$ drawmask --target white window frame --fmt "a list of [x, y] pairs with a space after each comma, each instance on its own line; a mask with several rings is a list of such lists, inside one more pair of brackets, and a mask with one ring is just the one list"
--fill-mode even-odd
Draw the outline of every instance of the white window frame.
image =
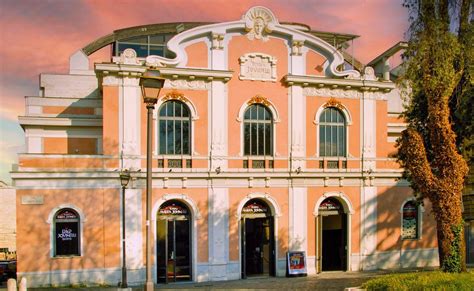
[[[62, 204], [52, 209], [47, 218], [46, 223], [50, 224], [50, 258], [67, 258], [84, 257], [84, 234], [83, 236], [84, 230], [84, 226], [86, 221], [86, 217], [82, 210], [78, 207], [72, 204]], [[56, 256], [55, 254], [56, 246], [55, 241], [55, 232], [56, 228], [55, 217], [59, 210], [67, 208], [74, 210], [79, 216], [79, 247], [80, 255]]]

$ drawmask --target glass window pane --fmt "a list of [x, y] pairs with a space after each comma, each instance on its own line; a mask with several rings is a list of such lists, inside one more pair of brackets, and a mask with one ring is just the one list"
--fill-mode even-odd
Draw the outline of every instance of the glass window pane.
[[319, 136], [320, 143], [319, 144], [319, 155], [322, 156], [326, 156], [325, 147], [326, 140], [325, 137], [326, 126], [325, 125], [321, 125], [320, 127]]
[[162, 154], [166, 154], [166, 121], [164, 120], [160, 120], [159, 123], [159, 153]]
[[331, 130], [331, 156], [337, 156], [337, 126], [330, 126]]
[[326, 116], [328, 111], [327, 110], [326, 108], [322, 113], [320, 119], [321, 124], [322, 122], [326, 122]]
[[174, 142], [175, 144], [174, 137], [174, 121], [171, 120], [167, 122], [167, 149], [166, 154], [174, 154]]
[[246, 120], [250, 119], [250, 113], [251, 107], [250, 107], [248, 108], [247, 108], [244, 114], [244, 119], [248, 119]]
[[[260, 155], [264, 155], [264, 126], [263, 128], [264, 124], [263, 123], [259, 123], [258, 125], [257, 123], [258, 133], [258, 153], [256, 154]], [[262, 112], [263, 114], [263, 111]]]
[[345, 156], [345, 146], [344, 139], [345, 131], [343, 126], [338, 126], [338, 156]]
[[164, 103], [162, 106], [161, 105], [159, 116], [166, 116], [167, 108], [166, 108], [169, 102]]
[[151, 45], [150, 47], [150, 51], [149, 54], [152, 55], [164, 56], [164, 47], [160, 46], [155, 46]]
[[187, 105], [183, 104], [182, 107], [182, 116], [185, 117], [190, 117], [189, 109]]
[[271, 129], [272, 125], [270, 124], [265, 124], [265, 155], [272, 155], [272, 147], [273, 141], [271, 135]]
[[331, 148], [331, 128], [332, 127], [328, 126], [326, 128], [326, 133], [325, 140], [326, 138], [325, 151], [326, 155], [329, 156], [331, 155], [330, 146]]
[[190, 154], [190, 136], [189, 125], [189, 121], [184, 121], [182, 122], [183, 136], [183, 141], [182, 139], [183, 147], [183, 154]]
[[173, 102], [174, 104], [174, 116], [177, 117], [181, 117], [182, 115], [181, 108], [182, 110], [182, 103], [180, 102]]
[[257, 147], [257, 139], [258, 141], [257, 132], [257, 124], [255, 123], [251, 123], [251, 155], [256, 155], [258, 154]]
[[244, 154], [246, 155], [250, 155], [250, 151], [251, 135], [251, 128], [249, 123], [244, 123]]
[[165, 42], [165, 35], [163, 34], [159, 34], [155, 35], [150, 35], [150, 43], [155, 44], [164, 44]]
[[258, 119], [257, 118], [257, 107], [256, 105], [252, 105], [250, 109], [250, 118], [254, 120]]
[[265, 118], [263, 119], [267, 120], [271, 120], [272, 119], [272, 115], [270, 111], [266, 108], [265, 111]]
[[119, 56], [125, 49], [130, 48], [134, 49], [136, 52], [138, 57], [146, 57], [148, 54], [148, 46], [145, 44], [140, 45], [140, 44], [118, 43]]
[[260, 105], [256, 108], [258, 109], [257, 118], [259, 120], [264, 120], [265, 109], [266, 110], [263, 106]]
[[174, 102], [170, 101], [171, 102], [167, 102], [167, 111], [166, 116], [171, 117], [173, 116], [174, 106]]
[[[181, 121], [176, 120], [175, 123], [175, 141], [174, 150], [175, 154], [181, 154], [182, 152], [182, 138], [181, 125]], [[178, 107], [177, 105], [176, 107]]]

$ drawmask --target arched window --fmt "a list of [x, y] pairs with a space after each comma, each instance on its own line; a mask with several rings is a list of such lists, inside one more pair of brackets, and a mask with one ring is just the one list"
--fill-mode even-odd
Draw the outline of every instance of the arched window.
[[346, 121], [343, 114], [339, 109], [332, 107], [327, 107], [322, 113], [320, 117], [319, 124], [319, 156], [326, 157], [342, 157], [346, 156]]
[[413, 200], [409, 200], [403, 205], [402, 210], [402, 229], [401, 233], [402, 239], [419, 239], [419, 211], [417, 203]]
[[189, 108], [183, 103], [179, 101], [174, 100], [168, 101], [162, 104], [159, 111], [158, 121], [159, 131], [158, 138], [159, 150], [159, 154], [168, 155], [189, 155], [191, 152], [191, 120]]
[[56, 212], [54, 216], [54, 256], [80, 256], [80, 217], [77, 212], [72, 209], [68, 208], [63, 208]]
[[244, 155], [261, 156], [273, 155], [273, 121], [271, 112], [264, 106], [260, 104], [253, 104], [247, 108], [244, 114]]

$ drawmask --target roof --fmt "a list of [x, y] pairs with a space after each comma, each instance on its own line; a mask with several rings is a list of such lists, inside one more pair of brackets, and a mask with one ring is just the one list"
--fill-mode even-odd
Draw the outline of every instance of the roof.
[[[115, 30], [113, 33], [100, 37], [82, 48], [82, 51], [88, 56], [100, 49], [115, 42], [132, 37], [163, 33], [171, 33], [176, 34], [196, 27], [216, 23], [214, 22], [175, 22], [173, 23], [169, 23], [151, 24], [132, 27]], [[282, 22], [283, 25], [292, 26], [297, 29], [308, 33], [322, 39], [332, 45], [338, 47], [345, 43], [358, 37], [357, 35], [310, 30], [309, 26], [304, 24], [291, 22]]]

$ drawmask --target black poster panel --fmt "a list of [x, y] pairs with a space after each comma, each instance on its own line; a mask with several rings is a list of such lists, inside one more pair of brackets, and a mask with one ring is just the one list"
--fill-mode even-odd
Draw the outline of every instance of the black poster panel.
[[80, 255], [79, 250], [79, 233], [78, 222], [56, 222], [55, 240], [56, 242], [56, 256], [76, 255]]

